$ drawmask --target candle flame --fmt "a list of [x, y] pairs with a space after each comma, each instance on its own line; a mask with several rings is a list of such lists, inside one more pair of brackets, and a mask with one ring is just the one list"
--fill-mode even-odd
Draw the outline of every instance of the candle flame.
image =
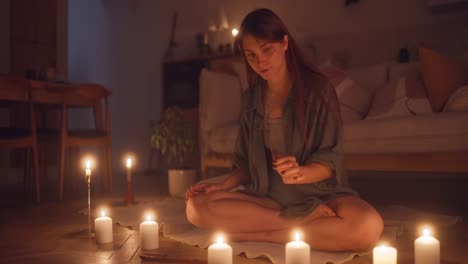
[[224, 238], [223, 235], [217, 235], [216, 240], [216, 241], [218, 244], [222, 244], [224, 242]]
[[236, 37], [237, 36], [239, 31], [237, 31], [239, 30], [235, 28], [233, 29], [232, 30], [232, 36]]
[[126, 166], [127, 168], [131, 168], [132, 166], [132, 159], [130, 158], [129, 157], [126, 161]]
[[101, 211], [101, 215], [102, 217], [106, 216], [106, 214], [104, 210]]
[[86, 162], [86, 169], [90, 169], [91, 167], [91, 160], [88, 159]]
[[147, 217], [147, 221], [151, 221], [152, 219], [151, 215], [148, 214]]
[[300, 241], [301, 239], [301, 233], [298, 231], [296, 231], [294, 235], [295, 239], [295, 241]]
[[423, 231], [423, 235], [426, 236], [430, 236], [431, 234], [430, 230], [428, 228], [424, 228]]

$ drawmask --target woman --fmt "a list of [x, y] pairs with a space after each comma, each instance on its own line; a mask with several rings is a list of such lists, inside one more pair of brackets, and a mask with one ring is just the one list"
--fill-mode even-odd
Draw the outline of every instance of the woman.
[[[292, 229], [299, 228], [303, 231], [305, 240], [315, 249], [334, 251], [368, 249], [379, 239], [383, 228], [382, 218], [372, 206], [357, 197], [356, 193], [348, 187], [343, 166], [342, 145], [342, 130], [338, 102], [334, 90], [325, 77], [307, 64], [300, 55], [295, 42], [279, 17], [269, 9], [258, 9], [248, 14], [242, 23], [238, 37], [240, 48], [246, 61], [250, 87], [243, 96], [243, 109], [240, 122], [240, 129], [233, 160], [233, 173], [222, 182], [214, 184], [199, 184], [191, 187], [187, 193], [186, 215], [189, 221], [198, 227], [228, 232], [230, 239], [240, 241], [260, 241], [282, 243], [289, 241]], [[240, 185], [247, 187], [242, 191], [229, 191]]]

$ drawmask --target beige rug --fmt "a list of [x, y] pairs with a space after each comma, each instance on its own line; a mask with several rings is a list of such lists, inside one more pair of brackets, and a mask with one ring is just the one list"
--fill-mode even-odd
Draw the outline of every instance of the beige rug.
[[[181, 199], [169, 197], [158, 201], [154, 200], [141, 201], [137, 205], [127, 206], [121, 206], [112, 208], [112, 217], [115, 223], [135, 229], [138, 229], [141, 221], [143, 212], [147, 210], [154, 210], [157, 214], [157, 221], [161, 223], [163, 236], [188, 244], [205, 248], [212, 244], [212, 233], [195, 227], [186, 220], [185, 213], [185, 200]], [[452, 225], [462, 220], [460, 217], [433, 214], [412, 209], [402, 206], [393, 206], [379, 210], [383, 216], [386, 224], [383, 239], [390, 242], [394, 240], [405, 231], [414, 229], [418, 223], [425, 222], [429, 222], [437, 227]], [[269, 258], [272, 263], [284, 263], [284, 245], [272, 243], [254, 242], [231, 242], [235, 254], [245, 253], [247, 257], [252, 258], [263, 256]], [[311, 264], [318, 264], [333, 263], [337, 264], [345, 262], [360, 254], [352, 252], [334, 253], [312, 250], [311, 253]], [[80, 212], [87, 213], [86, 208]]]

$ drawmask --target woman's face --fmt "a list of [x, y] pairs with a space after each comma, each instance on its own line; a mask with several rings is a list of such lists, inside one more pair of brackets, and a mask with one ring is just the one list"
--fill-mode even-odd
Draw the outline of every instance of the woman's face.
[[286, 34], [284, 37], [283, 42], [271, 42], [256, 38], [251, 35], [245, 35], [242, 41], [245, 58], [252, 69], [264, 79], [268, 81], [278, 77], [282, 71], [286, 69], [286, 60], [285, 53], [288, 47], [288, 39]]

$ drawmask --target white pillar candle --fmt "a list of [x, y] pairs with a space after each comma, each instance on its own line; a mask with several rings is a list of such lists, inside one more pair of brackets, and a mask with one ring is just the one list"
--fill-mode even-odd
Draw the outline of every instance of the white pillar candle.
[[306, 243], [300, 239], [301, 234], [299, 232], [295, 232], [295, 240], [290, 242], [286, 244], [285, 250], [285, 254], [286, 264], [309, 264], [310, 262], [310, 246]]
[[232, 247], [226, 243], [225, 243], [222, 235], [218, 235], [216, 242], [209, 246], [208, 251], [208, 264], [232, 264], [233, 260], [232, 251]]
[[396, 264], [397, 262], [397, 250], [394, 248], [389, 246], [383, 245], [381, 245], [377, 247], [374, 247], [373, 252], [373, 264]]
[[430, 235], [430, 231], [428, 229], [424, 229], [423, 232], [423, 236], [422, 236], [415, 240], [415, 264], [440, 264], [440, 244], [438, 240]]
[[96, 241], [98, 244], [102, 244], [109, 243], [113, 241], [113, 233], [112, 220], [110, 217], [106, 216], [104, 211], [103, 210], [101, 216], [96, 218], [95, 221], [95, 233]]
[[159, 226], [157, 222], [153, 220], [152, 219], [150, 215], [148, 215], [146, 220], [141, 223], [140, 226], [140, 245], [143, 250], [151, 250], [159, 248]]

